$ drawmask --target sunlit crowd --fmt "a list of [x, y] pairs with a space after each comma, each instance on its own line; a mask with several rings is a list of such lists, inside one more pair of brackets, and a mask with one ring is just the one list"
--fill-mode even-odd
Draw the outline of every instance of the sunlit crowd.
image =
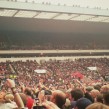
[[[87, 59], [81, 58], [80, 59], [70, 60], [72, 59], [60, 60], [54, 60], [50, 59], [49, 61], [43, 60], [40, 61], [40, 63], [35, 60], [34, 61], [30, 60], [24, 61], [26, 62], [20, 61], [16, 61], [10, 62], [12, 61], [1, 62], [0, 65], [0, 79], [0, 109], [74, 109], [108, 109], [109, 107], [109, 84], [108, 80], [109, 72], [109, 59], [107, 58], [91, 58]], [[95, 70], [89, 69], [90, 67], [92, 68], [96, 68]], [[40, 72], [44, 70], [46, 72]]]

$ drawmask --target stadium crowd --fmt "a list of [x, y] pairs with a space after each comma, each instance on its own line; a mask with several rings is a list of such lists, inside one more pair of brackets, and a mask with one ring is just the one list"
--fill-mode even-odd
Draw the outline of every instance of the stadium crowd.
[[[71, 59], [61, 60], [54, 60], [50, 59], [49, 61], [41, 60], [39, 64], [36, 60], [32, 61], [33, 60], [28, 60], [25, 62], [21, 61], [17, 61], [11, 62], [12, 61], [2, 62], [0, 64], [0, 78], [1, 76], [0, 87], [1, 91], [0, 92], [0, 109], [22, 109], [20, 108], [27, 109], [59, 109], [91, 109], [109, 109], [109, 82], [105, 80], [107, 79], [104, 77], [109, 75], [109, 59], [107, 58], [97, 58], [99, 59], [91, 58], [87, 59], [81, 58], [80, 59], [70, 60]], [[92, 70], [87, 68], [92, 67], [96, 68], [96, 70]], [[40, 72], [44, 70], [46, 72]]]
[[56, 37], [48, 36], [45, 35], [44, 37], [43, 35], [39, 37], [37, 36], [33, 37], [35, 36], [26, 36], [20, 35], [22, 36], [18, 35], [20, 36], [0, 36], [0, 50], [58, 50], [56, 49], [61, 50], [89, 50], [98, 49], [96, 50], [105, 49], [109, 49], [108, 40], [105, 36], [105, 40], [104, 37], [96, 39], [98, 37], [87, 37], [89, 36], [85, 37], [83, 35], [81, 39], [81, 35], [80, 37], [72, 36], [65, 36], [67, 37], [61, 36], [54, 36]]

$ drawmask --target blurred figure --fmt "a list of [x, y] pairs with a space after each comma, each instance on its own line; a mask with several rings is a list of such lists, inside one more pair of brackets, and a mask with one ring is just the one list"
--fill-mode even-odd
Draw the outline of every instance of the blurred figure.
[[71, 103], [71, 107], [74, 108], [76, 104], [76, 101], [84, 96], [84, 94], [82, 90], [80, 89], [73, 89], [71, 92], [71, 100], [72, 98]]
[[86, 98], [79, 98], [81, 99], [77, 100], [76, 105], [74, 109], [87, 109], [85, 108], [91, 104], [93, 103], [88, 99]]
[[10, 93], [0, 92], [0, 109], [13, 109], [18, 108], [17, 104], [12, 100], [14, 100], [14, 96]]
[[31, 89], [27, 88], [26, 88], [24, 92], [27, 98], [27, 102], [26, 107], [28, 107], [28, 109], [31, 109], [34, 103], [34, 99], [32, 97], [32, 93]]
[[109, 107], [109, 91], [103, 94], [104, 104], [108, 105]]
[[98, 103], [94, 103], [88, 106], [86, 109], [109, 109], [109, 107], [104, 104], [100, 103], [96, 102]]
[[98, 90], [94, 89], [90, 92], [90, 93], [94, 100], [95, 103], [97, 100], [97, 96], [101, 94], [100, 93]]
[[52, 92], [51, 98], [51, 102], [55, 103], [60, 109], [63, 109], [64, 104], [65, 106], [66, 101], [66, 97], [65, 93], [59, 90], [56, 90]]

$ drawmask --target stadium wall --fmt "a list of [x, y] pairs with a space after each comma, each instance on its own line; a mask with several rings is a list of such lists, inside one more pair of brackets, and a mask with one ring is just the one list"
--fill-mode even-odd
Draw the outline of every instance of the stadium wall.
[[0, 58], [0, 62], [13, 61], [18, 61], [23, 60], [21, 61], [32, 60], [37, 60], [35, 61], [40, 62], [40, 60], [46, 60], [47, 61], [51, 59], [54, 60], [64, 60], [69, 59], [74, 60], [80, 58], [109, 58], [109, 56], [77, 56], [71, 57], [73, 56], [69, 57], [28, 57], [24, 58], [26, 57], [18, 58], [13, 58], [15, 57], [7, 58]]

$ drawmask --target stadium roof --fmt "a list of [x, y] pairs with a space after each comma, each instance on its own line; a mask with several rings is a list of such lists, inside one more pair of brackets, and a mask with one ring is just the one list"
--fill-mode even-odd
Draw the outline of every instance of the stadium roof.
[[108, 31], [109, 25], [109, 8], [108, 10], [109, 5], [109, 1], [107, 0], [45, 0], [1, 0], [0, 3], [0, 30], [9, 31], [25, 31], [44, 32], [49, 32], [76, 33], [82, 33], [101, 34], [109, 34], [109, 29]]

